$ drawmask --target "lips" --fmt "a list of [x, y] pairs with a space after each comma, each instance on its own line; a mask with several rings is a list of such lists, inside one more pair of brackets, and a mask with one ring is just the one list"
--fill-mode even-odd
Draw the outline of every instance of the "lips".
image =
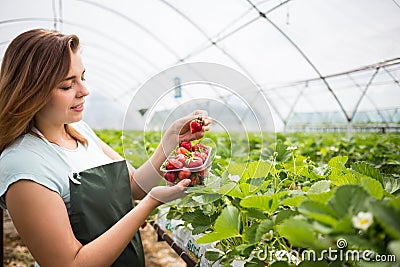
[[73, 107], [69, 108], [75, 111], [83, 111], [84, 107], [84, 102], [81, 103], [75, 106], [71, 106]]

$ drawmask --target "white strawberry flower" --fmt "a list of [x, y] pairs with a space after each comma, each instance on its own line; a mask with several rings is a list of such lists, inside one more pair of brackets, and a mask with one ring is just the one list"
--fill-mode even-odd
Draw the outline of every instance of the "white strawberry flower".
[[373, 221], [373, 214], [370, 212], [362, 212], [362, 211], [357, 214], [357, 215], [352, 217], [352, 223], [355, 228], [365, 231], [372, 225]]

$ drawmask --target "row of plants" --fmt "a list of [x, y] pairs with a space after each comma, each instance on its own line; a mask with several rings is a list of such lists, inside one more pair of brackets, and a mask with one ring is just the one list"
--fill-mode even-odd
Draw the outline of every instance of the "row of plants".
[[[223, 266], [396, 266], [400, 260], [400, 156], [400, 136], [396, 134], [359, 134], [348, 140], [340, 134], [306, 134], [302, 133], [280, 134], [265, 137], [255, 134], [228, 135], [223, 133], [207, 133], [206, 138], [214, 144], [216, 153], [211, 170], [213, 175], [205, 180], [205, 187], [191, 189], [190, 194], [185, 198], [170, 204], [167, 218], [183, 220], [183, 226], [191, 229], [193, 235], [201, 235], [197, 243], [212, 243], [214, 247], [202, 256]], [[141, 158], [145, 159], [152, 152], [160, 138], [161, 133], [145, 133], [126, 132], [118, 136], [120, 143], [114, 141], [118, 148], [124, 142], [124, 151], [128, 160]], [[133, 151], [132, 142], [125, 143], [126, 139], [135, 140], [138, 136], [143, 143], [137, 142], [137, 153], [127, 154]]]

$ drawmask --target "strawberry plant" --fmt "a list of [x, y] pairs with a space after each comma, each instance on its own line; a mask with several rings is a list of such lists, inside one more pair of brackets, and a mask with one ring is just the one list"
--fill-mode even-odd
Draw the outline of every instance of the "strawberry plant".
[[[184, 199], [168, 204], [168, 219], [182, 220], [181, 224], [189, 229], [193, 235], [200, 236], [195, 242], [213, 244], [214, 248], [205, 252], [202, 256], [223, 266], [238, 264], [242, 266], [340, 266], [396, 266], [394, 262], [376, 262], [377, 256], [386, 256], [387, 260], [400, 260], [400, 230], [399, 226], [400, 216], [400, 134], [356, 134], [349, 140], [343, 134], [295, 133], [277, 134], [276, 138], [264, 137], [251, 133], [245, 135], [207, 132], [206, 136], [214, 141], [216, 154], [212, 162], [209, 177], [204, 177], [204, 186], [188, 189], [190, 194]], [[161, 133], [147, 132], [144, 139], [141, 133], [125, 132], [124, 136], [132, 136], [129, 142], [124, 142], [128, 148], [145, 148], [146, 155], [151, 154], [159, 139]], [[202, 158], [202, 148], [191, 143], [192, 151], [184, 145], [189, 154], [181, 154], [176, 159], [184, 164], [192, 157]], [[120, 135], [108, 131], [105, 139], [120, 151], [118, 144], [121, 140]], [[142, 156], [136, 152], [125, 156], [133, 163]], [[144, 145], [133, 141], [144, 140]], [[170, 179], [177, 179], [177, 172]]]
[[[262, 266], [276, 262], [271, 266], [288, 266], [300, 264], [307, 264], [308, 260], [327, 266], [337, 264], [345, 264], [357, 267], [359, 263], [373, 260], [372, 254], [367, 258], [354, 258], [349, 257], [338, 260], [333, 256], [329, 259], [322, 255], [331, 249], [338, 253], [361, 253], [365, 251], [373, 251], [378, 255], [395, 255], [400, 231], [397, 223], [400, 218], [399, 184], [381, 174], [377, 168], [368, 163], [360, 161], [349, 164], [347, 156], [335, 156], [326, 163], [316, 163], [308, 157], [298, 154], [298, 145], [288, 145], [278, 140], [274, 151], [266, 151], [262, 155], [262, 160], [245, 163], [229, 163], [221, 176], [212, 178], [213, 183], [208, 184], [206, 179], [204, 188], [194, 191], [180, 203], [170, 207], [170, 218], [179, 218], [196, 234], [204, 234], [195, 241], [200, 244], [205, 243], [214, 243], [216, 248], [206, 252], [204, 256], [225, 266], [240, 261], [246, 266]], [[283, 263], [278, 251], [286, 252]], [[347, 242], [345, 247], [341, 247], [339, 240]], [[220, 183], [214, 183], [217, 178]]]

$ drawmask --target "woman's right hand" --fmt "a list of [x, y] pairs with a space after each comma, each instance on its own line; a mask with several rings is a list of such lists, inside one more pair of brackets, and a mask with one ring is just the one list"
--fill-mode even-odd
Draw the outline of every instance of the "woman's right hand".
[[185, 189], [190, 183], [190, 179], [184, 179], [177, 184], [173, 186], [157, 186], [152, 188], [149, 193], [148, 196], [152, 198], [158, 202], [157, 204], [159, 205], [172, 201], [176, 199], [185, 197], [186, 196]]

